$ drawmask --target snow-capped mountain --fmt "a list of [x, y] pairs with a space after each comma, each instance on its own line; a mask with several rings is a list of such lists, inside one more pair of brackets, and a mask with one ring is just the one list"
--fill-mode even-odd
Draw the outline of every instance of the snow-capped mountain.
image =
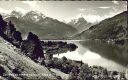
[[23, 19], [31, 22], [31, 21], [36, 22], [40, 21], [41, 19], [45, 19], [47, 17], [45, 15], [39, 12], [31, 11], [27, 13], [22, 17]]
[[19, 18], [23, 16], [23, 13], [18, 11], [13, 11], [9, 13], [8, 13], [1, 12], [0, 14], [4, 17], [2, 18], [14, 17]]
[[128, 38], [128, 32], [127, 17], [128, 11], [125, 11], [119, 14], [114, 16], [114, 17], [106, 19], [102, 21], [98, 24], [91, 26], [89, 29], [82, 32], [76, 36], [75, 37], [75, 38], [78, 37], [81, 39], [124, 39]]
[[15, 24], [17, 29], [24, 34], [22, 35], [25, 36], [26, 36], [27, 33], [31, 31], [32, 32], [36, 34], [43, 39], [67, 39], [67, 37], [69, 37], [76, 33], [78, 31], [75, 28], [65, 23], [59, 21], [55, 19], [48, 17], [47, 17], [43, 14], [39, 12], [31, 11], [25, 14], [22, 14], [18, 12], [14, 11], [7, 17], [6, 18], [7, 21], [11, 20], [13, 24], [14, 23]]
[[80, 32], [81, 32], [87, 29], [93, 25], [93, 24], [90, 23], [86, 21], [83, 17], [79, 17], [78, 19], [72, 19], [68, 24], [74, 27]]

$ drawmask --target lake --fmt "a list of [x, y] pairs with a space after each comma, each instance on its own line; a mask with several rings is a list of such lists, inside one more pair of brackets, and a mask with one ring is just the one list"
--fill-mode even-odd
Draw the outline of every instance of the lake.
[[56, 57], [60, 58], [64, 56], [68, 58], [68, 59], [75, 60], [83, 61], [85, 63], [89, 63], [87, 64], [91, 66], [94, 65], [101, 66], [108, 69], [109, 70], [113, 71], [115, 70], [121, 72], [128, 72], [128, 46], [127, 46], [128, 44], [127, 43], [123, 45], [117, 45], [106, 43], [102, 41], [98, 40], [88, 40], [84, 41], [68, 41], [69, 43], [73, 43], [77, 45], [78, 47], [75, 51], [71, 52], [63, 53], [58, 55], [54, 55], [54, 57]]

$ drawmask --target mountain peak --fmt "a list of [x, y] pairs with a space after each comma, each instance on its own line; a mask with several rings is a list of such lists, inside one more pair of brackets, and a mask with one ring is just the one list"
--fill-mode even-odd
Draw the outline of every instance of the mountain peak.
[[74, 25], [80, 23], [85, 22], [83, 23], [88, 23], [85, 19], [85, 18], [81, 16], [82, 17], [80, 17], [76, 19], [73, 19], [68, 23]]
[[84, 17], [80, 17], [79, 16], [78, 21], [86, 21], [87, 22]]
[[80, 32], [82, 32], [84, 30], [88, 29], [92, 24], [86, 21], [84, 17], [80, 16], [82, 17], [80, 17], [76, 19], [72, 19], [71, 22], [67, 23], [70, 25], [74, 27]]
[[12, 11], [10, 15], [10, 16], [14, 17], [19, 18], [23, 16], [21, 12], [17, 11]]
[[84, 31], [79, 34], [80, 37], [81, 35], [82, 39], [127, 39], [128, 35], [127, 19], [127, 15], [128, 11], [125, 11], [121, 13], [114, 16], [115, 17], [108, 18], [95, 25], [91, 26], [89, 29]]
[[43, 14], [39, 12], [33, 11], [31, 11], [27, 13], [22, 17], [25, 19], [31, 21], [37, 22], [43, 18], [43, 19], [47, 17]]
[[84, 17], [79, 17], [77, 23], [82, 23], [80, 22], [84, 23], [88, 23], [85, 19]]
[[40, 14], [40, 13], [33, 11], [29, 11], [31, 12], [26, 13], [26, 15], [36, 15]]

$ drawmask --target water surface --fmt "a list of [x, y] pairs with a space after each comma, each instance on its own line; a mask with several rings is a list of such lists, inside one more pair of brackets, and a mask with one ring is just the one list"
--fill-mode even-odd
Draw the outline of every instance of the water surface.
[[[80, 42], [76, 41], [77, 42], [73, 41], [71, 42], [74, 43], [78, 46], [78, 49], [74, 50], [76, 51], [64, 53], [58, 55], [54, 55], [54, 57], [58, 57], [60, 58], [64, 56], [65, 56], [69, 59], [74, 60], [84, 61], [82, 62], [87, 63], [91, 66], [94, 65], [101, 66], [113, 71], [114, 70], [122, 72], [127, 72], [128, 70], [127, 66], [128, 64], [128, 46], [127, 46], [128, 44], [127, 43], [123, 45], [118, 45], [110, 44], [103, 42], [99, 40], [88, 40], [84, 41], [78, 41]], [[71, 43], [70, 41], [69, 43]]]

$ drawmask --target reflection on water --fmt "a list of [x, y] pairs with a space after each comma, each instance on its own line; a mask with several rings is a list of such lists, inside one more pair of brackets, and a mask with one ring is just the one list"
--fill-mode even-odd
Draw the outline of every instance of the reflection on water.
[[93, 41], [87, 40], [89, 41], [74, 42], [72, 43], [76, 43], [77, 46], [78, 44], [78, 48], [77, 50], [73, 52], [69, 52], [57, 55], [54, 55], [54, 57], [58, 57], [60, 58], [64, 56], [65, 56], [69, 59], [76, 60], [82, 60], [84, 62], [89, 64], [90, 65], [96, 65], [105, 67], [109, 70], [115, 70], [123, 72], [128, 70], [126, 66], [128, 63], [128, 58], [127, 60], [128, 56], [128, 48], [127, 44], [121, 45], [113, 45], [105, 43], [101, 41]]

